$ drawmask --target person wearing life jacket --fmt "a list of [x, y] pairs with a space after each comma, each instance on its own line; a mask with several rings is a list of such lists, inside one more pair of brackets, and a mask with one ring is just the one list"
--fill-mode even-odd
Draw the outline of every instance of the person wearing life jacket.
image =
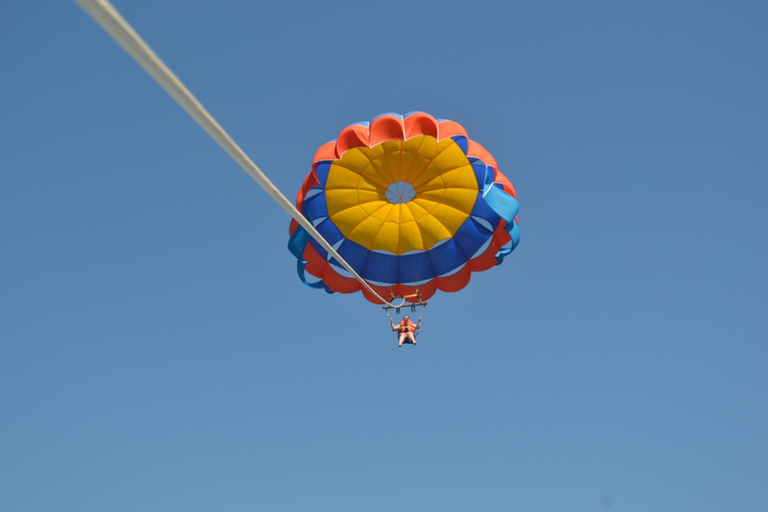
[[421, 317], [419, 317], [418, 323], [414, 324], [410, 319], [408, 315], [405, 315], [402, 320], [397, 326], [390, 317], [391, 326], [393, 331], [398, 331], [399, 335], [399, 342], [398, 346], [401, 347], [404, 342], [415, 344], [417, 345], [414, 334], [416, 329], [420, 329], [421, 325]]

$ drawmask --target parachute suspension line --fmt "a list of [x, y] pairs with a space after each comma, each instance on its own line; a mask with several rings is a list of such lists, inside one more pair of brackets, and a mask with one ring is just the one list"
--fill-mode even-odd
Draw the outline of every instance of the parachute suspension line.
[[[390, 315], [389, 310], [394, 309], [396, 313], [400, 313], [400, 308], [410, 308], [411, 313], [416, 312], [416, 308], [420, 305], [422, 306], [422, 314], [425, 309], [428, 302], [422, 301], [417, 289], [415, 294], [402, 296], [399, 304], [394, 304], [387, 302], [383, 308], [386, 312], [388, 316]], [[406, 299], [412, 298], [416, 296], [417, 301], [406, 304]], [[392, 296], [391, 300], [394, 301], [396, 297]]]
[[335, 259], [376, 298], [388, 306], [393, 306], [376, 292], [335, 250], [314, 227], [278, 189], [234, 141], [178, 78], [162, 61], [142, 38], [107, 0], [75, 0], [98, 24], [154, 78], [158, 83], [235, 161]]

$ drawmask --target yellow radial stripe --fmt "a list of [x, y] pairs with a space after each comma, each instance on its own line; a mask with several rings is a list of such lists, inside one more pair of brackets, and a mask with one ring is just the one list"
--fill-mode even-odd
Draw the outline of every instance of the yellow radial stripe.
[[[351, 149], [331, 165], [325, 189], [329, 216], [345, 237], [371, 250], [382, 250], [399, 254], [416, 250], [428, 250], [437, 243], [453, 236], [470, 214], [477, 196], [478, 186], [473, 169], [459, 146], [451, 138], [438, 142], [431, 136], [418, 136], [405, 141], [388, 141], [370, 148], [362, 147]], [[410, 183], [416, 194], [408, 203], [392, 204], [387, 199], [386, 194], [388, 186], [399, 181]]]
[[375, 219], [382, 223], [387, 221], [390, 217], [393, 211], [398, 210], [395, 208], [397, 205], [387, 202], [386, 203], [370, 213], [370, 217]]
[[463, 223], [467, 216], [463, 212], [448, 205], [435, 202], [416, 200], [415, 203], [427, 210], [432, 219], [423, 222], [434, 222], [438, 224], [442, 227], [446, 227], [454, 224], [458, 222]]
[[438, 142], [432, 137], [416, 137], [406, 141], [403, 147], [403, 151], [411, 160], [410, 168], [406, 176], [406, 180], [413, 184], [417, 182], [419, 176], [430, 164], [435, 154], [439, 153]]
[[398, 143], [397, 145], [390, 145], [389, 149], [385, 148], [385, 152], [382, 157], [378, 162], [380, 163], [382, 172], [390, 176], [390, 183], [402, 180], [399, 155], [401, 152], [401, 141], [392, 141]]
[[[332, 218], [333, 223], [341, 230], [345, 237], [350, 238], [349, 234], [360, 224], [370, 218], [371, 213], [391, 203], [384, 201], [379, 202], [373, 202], [349, 208], [335, 214]], [[375, 219], [371, 219], [377, 222], [382, 222]]]
[[399, 180], [399, 178], [395, 176], [395, 169], [393, 169], [389, 162], [386, 154], [382, 154], [381, 156], [371, 161], [369, 166], [364, 169], [364, 175], [371, 175], [378, 184], [383, 178], [383, 181], [387, 186], [392, 183]]
[[[346, 152], [343, 156], [342, 160], [334, 161], [332, 165], [334, 180], [344, 180], [345, 170], [356, 176], [357, 179], [362, 179], [369, 187], [383, 187], [385, 190], [390, 181], [388, 177], [375, 167], [374, 161], [383, 154], [383, 151], [377, 146], [373, 148], [355, 148]], [[341, 183], [339, 188], [344, 188]], [[335, 176], [338, 172], [341, 176]]]
[[425, 246], [430, 248], [440, 241], [453, 237], [453, 234], [448, 229], [424, 208], [416, 203], [412, 202], [407, 205], [416, 219], [414, 223], [418, 230], [421, 238], [424, 242]]
[[386, 203], [386, 197], [382, 197], [378, 192], [365, 190], [345, 189], [340, 190], [328, 191], [326, 194], [326, 201], [335, 205], [339, 212], [343, 212], [349, 209], [358, 208], [362, 205], [366, 205], [370, 203]]
[[474, 201], [477, 195], [477, 191], [461, 189], [455, 189], [448, 191], [444, 189], [434, 189], [422, 193], [413, 200], [420, 202], [421, 204], [430, 203], [440, 204], [454, 208], [459, 211], [464, 212], [463, 206], [469, 202]]
[[466, 157], [457, 144], [451, 139], [446, 139], [433, 146], [430, 146], [429, 161], [425, 163], [423, 171], [413, 178], [412, 181], [414, 188], [420, 187], [424, 182], [432, 180], [437, 176], [448, 171], [456, 169], [465, 169], [472, 173], [470, 181], [474, 181], [474, 174], [470, 165]]
[[385, 233], [390, 237], [393, 229], [396, 229], [395, 244], [394, 254], [401, 254], [413, 247], [423, 247], [424, 240], [420, 230], [411, 210], [407, 204], [396, 204], [390, 213], [379, 235], [382, 239], [377, 239], [377, 244], [387, 242], [391, 243], [392, 239], [386, 241], [383, 237]]

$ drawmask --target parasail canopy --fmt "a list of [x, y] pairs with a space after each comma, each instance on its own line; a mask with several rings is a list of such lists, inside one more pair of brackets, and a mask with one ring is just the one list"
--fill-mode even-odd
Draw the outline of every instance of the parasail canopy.
[[[484, 271], [500, 263], [519, 243], [516, 193], [511, 183], [499, 170], [495, 159], [478, 143], [470, 139], [461, 124], [448, 120], [438, 120], [422, 111], [406, 114], [382, 114], [368, 123], [355, 123], [342, 130], [336, 139], [321, 146], [315, 154], [312, 168], [297, 196], [296, 207], [354, 270], [382, 297], [404, 297], [409, 301], [426, 300], [437, 291], [456, 292], [467, 285], [473, 272]], [[375, 303], [382, 302], [368, 291], [293, 219], [290, 226], [289, 248], [297, 260], [299, 276], [307, 285], [330, 292], [353, 293], [361, 290], [367, 299]]]

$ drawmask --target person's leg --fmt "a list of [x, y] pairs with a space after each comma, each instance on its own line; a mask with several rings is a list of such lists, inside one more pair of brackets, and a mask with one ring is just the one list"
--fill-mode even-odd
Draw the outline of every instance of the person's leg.
[[404, 332], [399, 334], [399, 345], [397, 346], [402, 346], [403, 343], [406, 336], [406, 332], [405, 334]]
[[407, 336], [411, 343], [415, 345], [416, 343], [415, 336], [413, 332], [409, 332], [408, 331]]

